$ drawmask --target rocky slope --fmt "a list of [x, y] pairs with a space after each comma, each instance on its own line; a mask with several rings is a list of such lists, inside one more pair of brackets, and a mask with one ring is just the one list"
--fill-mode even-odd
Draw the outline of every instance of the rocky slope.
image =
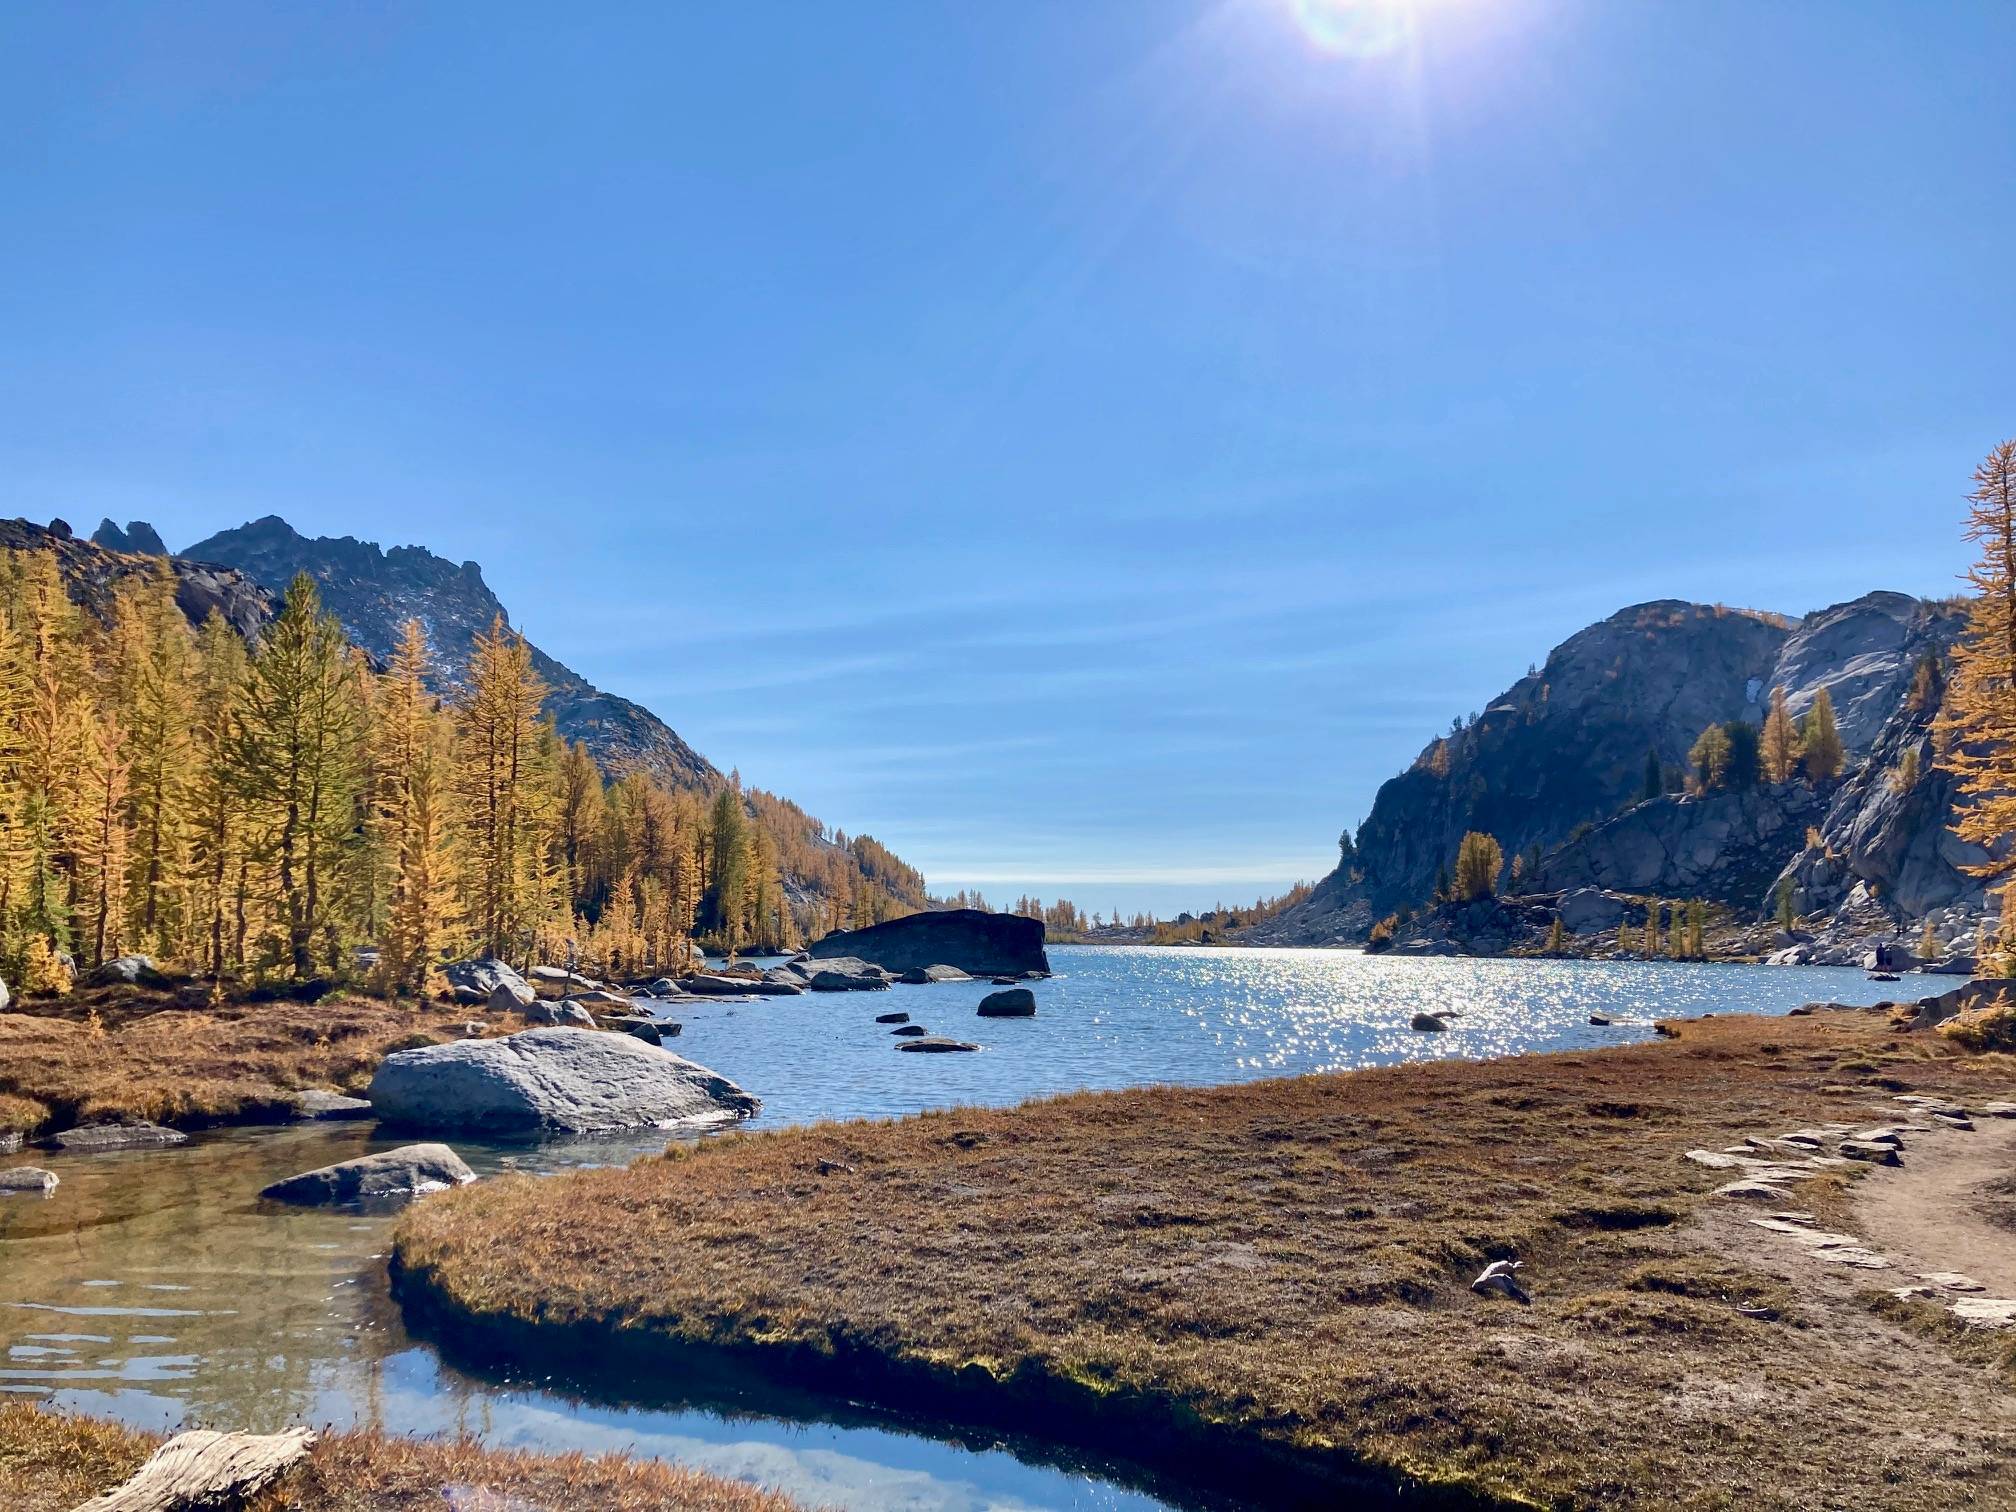
[[[278, 516], [269, 516], [197, 541], [182, 556], [238, 569], [277, 594], [301, 571], [316, 579], [328, 607], [358, 644], [381, 660], [389, 656], [405, 620], [417, 617], [425, 627], [437, 658], [444, 692], [461, 685], [474, 638], [507, 614], [474, 561], [454, 564], [419, 546], [384, 548], [352, 538], [304, 537]], [[642, 768], [683, 787], [710, 785], [720, 773], [659, 718], [635, 703], [596, 688], [571, 669], [534, 647], [533, 662], [550, 687], [546, 708], [563, 736], [584, 743], [607, 769]], [[127, 533], [154, 532], [137, 521]]]
[[[102, 616], [109, 611], [114, 586], [123, 578], [157, 569], [164, 559], [156, 555], [132, 553], [75, 537], [67, 523], [57, 519], [45, 527], [16, 519], [0, 521], [0, 550], [49, 551], [55, 553], [73, 599]], [[256, 581], [233, 568], [169, 557], [165, 563], [176, 579], [176, 600], [193, 624], [202, 624], [213, 611], [222, 615], [240, 634], [252, 639], [274, 610], [273, 596]]]
[[[1948, 779], [1933, 769], [1921, 666], [1939, 669], [1965, 621], [1958, 606], [1880, 591], [1797, 619], [1674, 601], [1635, 605], [1573, 636], [1473, 721], [1430, 743], [1407, 771], [1384, 784], [1356, 838], [1356, 856], [1322, 881], [1310, 898], [1252, 933], [1254, 942], [1319, 944], [1361, 939], [1377, 917], [1425, 902], [1469, 829], [1497, 835], [1508, 857], [1524, 856], [1527, 886], [1555, 894], [1579, 888], [1718, 902], [1744, 919], [1770, 915], [1782, 875], [1802, 915], [1873, 902], [1894, 922], [1920, 918], [1935, 908], [1978, 908], [1981, 886], [1960, 868], [1975, 858], [1946, 831], [1952, 796]], [[1819, 789], [1804, 783], [1642, 801], [1649, 750], [1676, 789], [1692, 743], [1707, 724], [1739, 719], [1761, 724], [1773, 688], [1782, 686], [1796, 718], [1827, 688], [1847, 754], [1844, 778]]]

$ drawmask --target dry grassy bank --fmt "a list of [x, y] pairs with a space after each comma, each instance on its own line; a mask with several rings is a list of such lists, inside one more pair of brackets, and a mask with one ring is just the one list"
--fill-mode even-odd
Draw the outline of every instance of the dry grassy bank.
[[[1921, 1508], [2016, 1505], [2016, 1404], [2005, 1362], [1879, 1308], [1882, 1275], [1796, 1272], [1712, 1187], [1728, 1176], [1685, 1162], [1682, 1152], [1830, 1119], [1861, 1120], [1904, 1088], [1997, 1095], [2016, 1085], [2016, 1061], [1897, 1035], [1879, 1015], [1848, 1012], [1785, 1020], [1711, 1019], [1682, 1025], [1677, 1039], [1610, 1051], [1420, 1065], [1204, 1090], [1153, 1089], [740, 1137], [619, 1170], [485, 1182], [419, 1206], [401, 1220], [396, 1259], [412, 1307], [471, 1341], [690, 1361], [693, 1345], [885, 1401], [1068, 1433], [1154, 1459], [1181, 1439], [1308, 1470], [1371, 1469], [1400, 1483], [1509, 1503], [1571, 1506]], [[1533, 1306], [1475, 1296], [1467, 1284], [1487, 1258], [1515, 1252], [1526, 1261]], [[1801, 1204], [1825, 1216], [1843, 1209], [1850, 1176], [1830, 1175], [1801, 1189]]]
[[231, 1001], [216, 1005], [190, 1004], [171, 992], [116, 986], [25, 1005], [25, 1011], [0, 1013], [0, 1128], [26, 1132], [97, 1120], [137, 1119], [186, 1126], [280, 1117], [291, 1105], [284, 1093], [308, 1087], [361, 1090], [385, 1052], [409, 1042], [459, 1037], [472, 1011], [431, 1002], [388, 1002], [358, 997], [330, 997], [316, 1003]]
[[[494, 1492], [497, 1507], [533, 1505], [589, 1512], [788, 1512], [797, 1504], [769, 1492], [651, 1460], [491, 1451], [466, 1441], [419, 1441], [366, 1433], [323, 1434], [304, 1465], [243, 1509], [247, 1512], [438, 1512], [444, 1505], [444, 1488], [463, 1488], [462, 1506], [492, 1505], [476, 1493]], [[22, 1405], [0, 1405], [0, 1505], [12, 1512], [64, 1512], [130, 1476], [165, 1437]]]

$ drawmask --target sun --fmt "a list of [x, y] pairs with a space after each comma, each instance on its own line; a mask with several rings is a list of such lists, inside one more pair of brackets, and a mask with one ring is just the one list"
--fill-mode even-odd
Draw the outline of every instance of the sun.
[[1360, 57], [1384, 56], [1401, 50], [1413, 38], [1420, 9], [1428, 0], [1285, 0], [1290, 13], [1309, 41], [1323, 51], [1343, 56]]

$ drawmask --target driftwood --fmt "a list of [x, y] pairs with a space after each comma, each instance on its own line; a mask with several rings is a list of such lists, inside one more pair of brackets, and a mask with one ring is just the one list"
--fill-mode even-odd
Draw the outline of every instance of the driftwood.
[[128, 1481], [80, 1505], [74, 1512], [200, 1512], [233, 1507], [273, 1482], [306, 1456], [316, 1437], [308, 1428], [294, 1428], [272, 1436], [194, 1430], [181, 1433], [160, 1447]]

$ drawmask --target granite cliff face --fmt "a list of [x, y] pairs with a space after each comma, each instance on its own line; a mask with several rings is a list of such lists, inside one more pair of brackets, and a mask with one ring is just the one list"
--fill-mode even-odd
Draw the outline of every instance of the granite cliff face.
[[[391, 653], [405, 620], [416, 617], [425, 626], [437, 660], [442, 692], [461, 686], [475, 637], [507, 613], [472, 560], [458, 565], [417, 546], [384, 548], [352, 538], [305, 538], [278, 516], [268, 516], [197, 542], [183, 556], [236, 568], [277, 594], [301, 571], [315, 578], [326, 604], [353, 640], [382, 662]], [[666, 724], [641, 706], [596, 688], [577, 673], [534, 647], [533, 661], [550, 688], [545, 707], [563, 736], [584, 743], [605, 767], [617, 771], [640, 768], [681, 786], [708, 786], [721, 775]]]
[[[1928, 706], [1913, 707], [1923, 665], [1938, 670], [1965, 621], [1959, 607], [1880, 591], [1795, 619], [1668, 600], [1630, 607], [1568, 639], [1475, 720], [1430, 743], [1407, 771], [1384, 784], [1356, 837], [1356, 854], [1302, 902], [1252, 934], [1265, 943], [1329, 943], [1362, 938], [1374, 919], [1427, 899], [1467, 830], [1497, 835], [1507, 856], [1541, 857], [1526, 886], [1557, 891], [1582, 887], [1714, 900], [1754, 917], [1773, 909], [1779, 877], [1790, 876], [1802, 913], [1843, 904], [1858, 882], [1900, 917], [1980, 897], [1979, 885], [1958, 869], [1971, 858], [1946, 830], [1952, 796], [1947, 778], [1932, 769]], [[1821, 790], [1795, 783], [1729, 793], [1641, 800], [1651, 751], [1675, 788], [1695, 737], [1711, 722], [1763, 720], [1773, 688], [1782, 686], [1796, 718], [1827, 688], [1848, 760], [1843, 779]], [[1920, 775], [1907, 789], [1892, 778], [1915, 746]], [[1823, 837], [1808, 856], [1808, 829]]]

